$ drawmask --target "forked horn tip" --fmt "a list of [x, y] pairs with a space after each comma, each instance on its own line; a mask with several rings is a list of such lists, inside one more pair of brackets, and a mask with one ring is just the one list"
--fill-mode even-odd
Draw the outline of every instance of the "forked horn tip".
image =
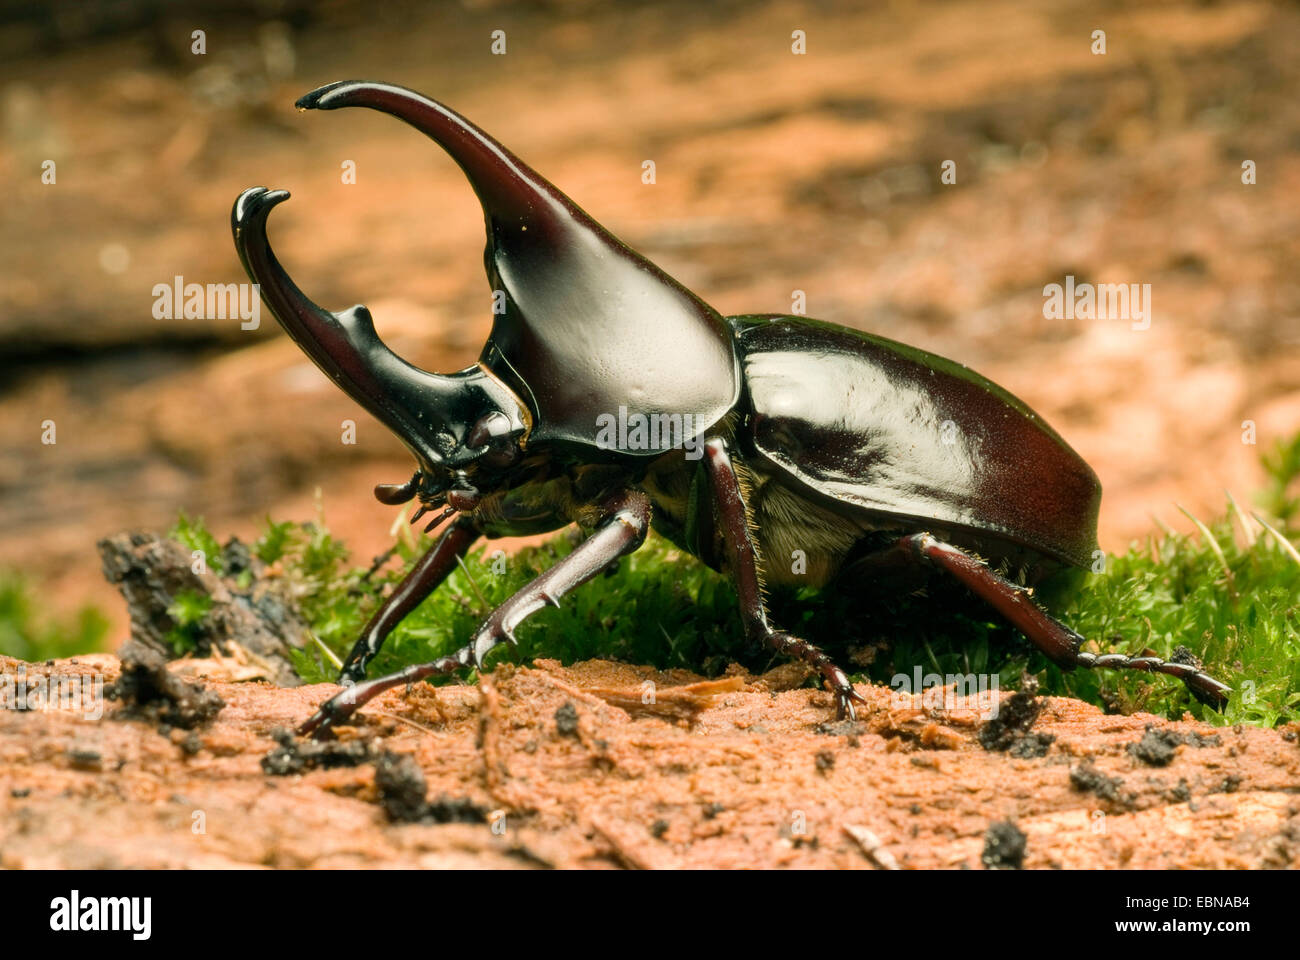
[[247, 222], [259, 214], [263, 215], [273, 207], [290, 198], [289, 191], [281, 189], [272, 190], [262, 186], [256, 186], [244, 190], [235, 201], [232, 212], [234, 220], [237, 224]]
[[295, 107], [301, 111], [316, 109], [333, 109], [343, 105], [340, 101], [345, 90], [360, 85], [359, 81], [344, 80], [330, 83], [317, 88], [299, 98], [295, 103]]

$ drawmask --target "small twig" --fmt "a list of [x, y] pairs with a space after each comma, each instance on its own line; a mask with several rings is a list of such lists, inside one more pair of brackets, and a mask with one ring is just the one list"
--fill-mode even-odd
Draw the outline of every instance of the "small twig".
[[329, 662], [338, 670], [342, 670], [343, 666], [342, 662], [333, 651], [318, 638], [313, 631], [308, 631], [309, 636]]
[[394, 545], [381, 554], [375, 557], [370, 568], [359, 578], [363, 582], [368, 581], [380, 568], [398, 552], [398, 547]]
[[370, 715], [386, 717], [406, 724], [429, 735], [434, 735], [435, 731], [433, 729], [401, 716], [383, 711], [369, 710]]
[[457, 554], [456, 558], [458, 563], [464, 572], [474, 592], [485, 609], [490, 609], [490, 606], [479, 588], [462, 556]]
[[879, 838], [871, 831], [864, 827], [846, 824], [843, 827], [844, 832], [857, 843], [869, 860], [882, 870], [900, 870], [901, 868], [897, 861], [889, 851], [885, 849]]

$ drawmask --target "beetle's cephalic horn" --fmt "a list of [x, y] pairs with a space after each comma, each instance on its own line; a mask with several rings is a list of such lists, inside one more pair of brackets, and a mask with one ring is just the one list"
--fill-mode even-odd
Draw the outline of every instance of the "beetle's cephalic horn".
[[449, 376], [419, 370], [393, 353], [378, 337], [369, 311], [360, 304], [338, 314], [328, 312], [305, 296], [280, 265], [266, 238], [266, 221], [270, 210], [290, 196], [287, 191], [253, 187], [241, 193], [232, 210], [232, 229], [239, 257], [277, 319], [299, 346], [337, 385], [395, 433], [426, 467], [454, 463], [473, 454], [465, 445], [474, 424], [493, 413], [503, 422], [496, 433], [522, 432], [526, 427], [517, 399], [479, 365]]
[[492, 288], [505, 294], [505, 310], [497, 314], [484, 361], [533, 404], [535, 439], [590, 440], [597, 416], [616, 412], [625, 403], [638, 413], [692, 413], [711, 423], [725, 414], [739, 394], [739, 372], [732, 345], [732, 331], [720, 315], [674, 279], [621, 242], [552, 185], [486, 133], [444, 105], [405, 88], [379, 83], [342, 81], [319, 88], [298, 100], [299, 109], [371, 108], [395, 116], [426, 134], [448, 152], [466, 174], [483, 207], [487, 230], [485, 261]]
[[[489, 232], [489, 244], [506, 254], [520, 255], [531, 249], [562, 253], [566, 245], [575, 242], [591, 245], [590, 256], [601, 257], [604, 247], [621, 258], [632, 252], [550, 183], [484, 131], [444, 105], [406, 88], [380, 83], [341, 80], [314, 90], [296, 101], [297, 108], [330, 110], [347, 106], [367, 107], [395, 116], [427, 135], [447, 151], [465, 173], [482, 204]], [[639, 257], [640, 265], [653, 271], [662, 282], [681, 289], [691, 301], [697, 299], [651, 263]]]

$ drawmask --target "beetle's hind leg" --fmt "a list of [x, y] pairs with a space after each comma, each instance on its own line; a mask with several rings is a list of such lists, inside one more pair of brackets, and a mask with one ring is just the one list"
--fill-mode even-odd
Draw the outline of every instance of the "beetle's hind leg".
[[1153, 657], [1132, 657], [1122, 654], [1096, 655], [1081, 649], [1084, 638], [1048, 614], [1032, 598], [1030, 590], [999, 575], [981, 560], [927, 533], [917, 533], [901, 539], [884, 554], [902, 555], [942, 570], [964, 585], [993, 608], [1020, 631], [1062, 669], [1089, 668], [1129, 669], [1161, 673], [1181, 679], [1198, 700], [1219, 710], [1226, 705], [1231, 688], [1192, 665]]
[[865, 703], [864, 697], [857, 693], [847, 676], [825, 653], [812, 643], [774, 629], [767, 620], [758, 573], [759, 559], [751, 533], [741, 488], [725, 440], [711, 437], [704, 445], [704, 455], [732, 574], [739, 598], [742, 618], [749, 638], [765, 643], [780, 653], [808, 664], [819, 673], [836, 698], [837, 717], [855, 719], [854, 702]]

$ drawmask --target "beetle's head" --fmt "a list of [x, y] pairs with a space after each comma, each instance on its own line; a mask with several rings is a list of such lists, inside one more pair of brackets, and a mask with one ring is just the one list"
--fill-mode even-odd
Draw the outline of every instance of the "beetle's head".
[[[599, 424], [625, 407], [639, 415], [692, 415], [703, 425], [717, 423], [740, 397], [740, 375], [732, 328], [712, 307], [605, 229], [552, 184], [481, 129], [446, 106], [416, 92], [390, 84], [342, 80], [318, 88], [296, 101], [299, 109], [330, 111], [351, 106], [376, 110], [398, 118], [431, 138], [460, 166], [482, 205], [486, 230], [485, 267], [493, 293], [492, 333], [479, 364], [513, 390], [532, 415], [526, 426], [535, 447], [555, 441], [598, 447]], [[528, 419], [503, 402], [498, 408], [516, 425]], [[657, 456], [670, 446], [664, 443], [636, 451], [636, 456]], [[481, 414], [478, 410], [452, 419], [469, 427]], [[263, 282], [263, 292], [283, 324], [288, 325]]]
[[375, 493], [382, 502], [396, 504], [418, 497], [425, 506], [461, 504], [457, 509], [472, 509], [482, 484], [494, 482], [520, 455], [531, 425], [531, 414], [518, 396], [481, 363], [447, 376], [419, 369], [395, 354], [378, 336], [369, 311], [360, 304], [340, 313], [330, 313], [307, 298], [282, 269], [266, 238], [266, 221], [270, 210], [290, 196], [286, 191], [254, 187], [239, 195], [232, 212], [232, 227], [240, 259], [279, 323], [330, 379], [395, 433], [416, 459], [417, 473], [408, 484], [380, 484]]
[[445, 507], [444, 513], [429, 524], [428, 530], [454, 512], [472, 512], [478, 505], [483, 494], [495, 490], [523, 453], [522, 438], [514, 433], [505, 431], [508, 421], [499, 411], [493, 411], [476, 420], [463, 446], [469, 455], [455, 465], [447, 461], [432, 462], [417, 455], [418, 468], [407, 483], [376, 485], [374, 492], [379, 502], [397, 506], [417, 498], [421, 506], [412, 519], [412, 523], [430, 508]]
[[[536, 448], [556, 441], [601, 447], [600, 423], [626, 407], [641, 415], [692, 416], [702, 425], [716, 423], [733, 408], [741, 388], [733, 330], [718, 313], [652, 263], [630, 249], [494, 139], [450, 109], [413, 91], [387, 84], [343, 80], [321, 87], [298, 100], [299, 109], [326, 110], [355, 106], [387, 112], [423, 132], [447, 151], [466, 175], [482, 204], [487, 232], [485, 267], [494, 292], [493, 334], [475, 366], [447, 376], [425, 372], [400, 359], [379, 340], [368, 310], [359, 306], [337, 314], [326, 312], [303, 295], [278, 263], [267, 242], [265, 225], [269, 210], [289, 197], [286, 192], [252, 187], [236, 201], [231, 221], [240, 258], [281, 326], [334, 382], [394, 431], [416, 458], [418, 472], [408, 483], [380, 485], [375, 496], [389, 504], [419, 498], [423, 507], [476, 503], [480, 493], [498, 488], [530, 438]], [[632, 455], [655, 457], [672, 446], [664, 436]]]

